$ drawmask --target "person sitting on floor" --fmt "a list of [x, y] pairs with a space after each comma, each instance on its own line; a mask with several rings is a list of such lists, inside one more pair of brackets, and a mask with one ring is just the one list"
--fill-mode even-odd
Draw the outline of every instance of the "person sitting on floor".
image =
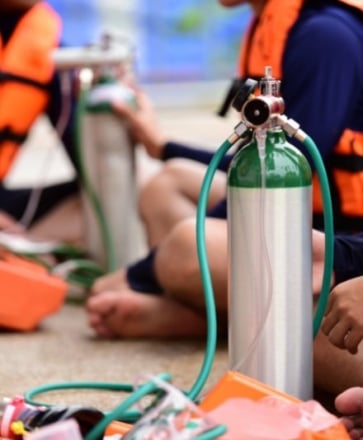
[[[171, 222], [161, 222], [165, 214], [151, 216], [156, 226], [148, 229], [151, 252], [145, 259], [98, 280], [93, 287], [87, 305], [89, 323], [98, 335], [105, 337], [193, 337], [205, 335], [206, 330], [204, 294], [196, 248], [195, 216], [196, 200], [200, 188], [198, 184], [190, 191], [185, 193], [185, 204], [177, 203], [176, 215], [170, 216]], [[363, 90], [363, 67], [362, 44], [363, 39], [362, 12], [353, 6], [358, 2], [321, 0], [317, 2], [289, 2], [289, 6], [301, 7], [300, 15], [294, 15], [297, 24], [292, 27], [283, 53], [282, 70], [283, 74], [282, 93], [287, 105], [286, 113], [298, 121], [304, 120], [302, 126], [320, 146], [325, 145], [331, 154], [348, 124], [363, 133], [363, 122], [359, 95]], [[212, 196], [217, 198], [211, 204], [206, 222], [206, 243], [221, 332], [226, 333], [227, 308], [227, 226], [225, 211], [225, 174], [221, 173], [212, 190]], [[314, 383], [327, 391], [337, 393], [350, 386], [363, 383], [363, 372], [361, 368], [362, 354], [353, 355], [334, 346], [323, 332], [319, 332], [314, 344]], [[324, 252], [324, 234], [316, 230], [313, 234], [314, 266], [313, 291], [318, 294], [321, 288], [321, 275]], [[130, 113], [130, 124], [139, 128], [148, 124], [149, 130], [143, 131], [138, 129], [132, 130], [146, 146], [153, 126], [150, 117], [145, 121], [144, 105], [140, 100], [139, 112]], [[332, 286], [351, 277], [345, 251], [337, 248], [334, 265], [335, 277], [332, 281]], [[156, 148], [153, 154], [164, 159], [181, 156], [190, 158], [194, 150], [170, 143], [161, 151]], [[279, 4], [279, 0], [255, 1], [250, 2], [256, 14], [269, 18], [270, 8]], [[197, 172], [190, 173], [190, 167], [186, 165], [184, 172], [179, 174], [179, 182], [189, 185], [194, 178], [200, 183], [204, 174], [199, 166]], [[160, 191], [157, 198], [148, 197], [149, 205], [159, 206], [163, 201], [178, 199], [164, 197]], [[169, 177], [174, 175], [178, 165], [174, 162], [168, 165]], [[157, 134], [154, 145], [165, 145], [165, 139], [161, 134]], [[343, 84], [344, 96], [336, 97], [337, 83]], [[227, 6], [244, 2], [236, 0], [220, 0]], [[116, 102], [115, 106], [124, 117], [125, 111]], [[355, 122], [349, 121], [346, 112], [354, 116]], [[336, 62], [338, 54], [341, 59], [347, 58], [345, 62]], [[336, 124], [331, 122], [336, 116], [340, 122]], [[345, 69], [348, 63], [351, 70], [347, 73]], [[180, 189], [166, 184], [165, 188]], [[288, 95], [291, 86], [295, 93]], [[319, 95], [319, 106], [314, 107]], [[352, 78], [348, 85], [346, 77]], [[332, 125], [340, 130], [331, 130]], [[331, 103], [342, 102], [342, 106]], [[312, 116], [315, 109], [319, 114]], [[345, 87], [351, 87], [348, 94]]]

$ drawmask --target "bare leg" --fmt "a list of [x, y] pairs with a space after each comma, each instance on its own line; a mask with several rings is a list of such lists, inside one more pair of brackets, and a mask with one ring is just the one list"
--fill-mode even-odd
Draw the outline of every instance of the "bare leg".
[[[320, 330], [314, 342], [314, 382], [316, 386], [323, 390], [335, 395], [352, 386], [363, 386], [363, 345], [358, 349], [358, 353], [353, 355], [346, 350], [335, 347], [329, 340]], [[324, 246], [325, 238], [324, 234], [317, 231], [313, 231], [313, 256], [314, 260], [313, 275], [314, 294], [320, 292], [321, 288], [321, 283], [324, 265]], [[331, 283], [334, 284], [334, 276]]]
[[[200, 271], [199, 261], [197, 255], [195, 219], [187, 219], [177, 224], [164, 241], [159, 245], [155, 260], [155, 271], [157, 279], [170, 298], [205, 317], [205, 294]], [[206, 247], [207, 245], [209, 267], [212, 278], [214, 294], [218, 314], [223, 326], [227, 320], [227, 222], [223, 220], [207, 218], [205, 225]], [[116, 291], [112, 298], [120, 306], [116, 299], [115, 293], [121, 294], [130, 290], [125, 279], [125, 272], [121, 270], [101, 278], [91, 291], [99, 297], [98, 303], [100, 308], [103, 300], [107, 297], [107, 308], [111, 301], [107, 295], [109, 290]], [[324, 254], [324, 235], [314, 231], [314, 258], [318, 263], [317, 269], [314, 273], [314, 283], [316, 291], [320, 291], [322, 270], [321, 262]], [[323, 373], [319, 372], [319, 362], [321, 349], [316, 342], [318, 357], [316, 363], [318, 369], [317, 376], [319, 380], [321, 374], [326, 381]], [[323, 341], [323, 350], [333, 350], [329, 342]], [[144, 306], [140, 299], [138, 303], [138, 311]], [[124, 298], [122, 302], [124, 307], [129, 299]], [[119, 332], [123, 326], [120, 322]], [[321, 359], [324, 363], [324, 353]], [[153, 323], [157, 323], [155, 317]]]
[[[151, 248], [159, 244], [178, 222], [186, 218], [195, 216], [198, 199], [201, 186], [206, 170], [206, 166], [191, 160], [181, 159], [168, 160], [159, 173], [149, 181], [141, 191], [139, 199], [139, 211], [145, 225], [147, 234], [149, 247]], [[209, 203], [209, 207], [211, 207], [219, 202], [226, 195], [226, 174], [222, 172], [217, 172], [214, 179], [210, 192]]]
[[42, 219], [41, 219], [29, 229], [29, 237], [39, 239], [52, 240], [69, 243], [77, 245], [84, 245], [84, 239], [83, 232], [82, 211], [81, 202], [79, 196], [71, 196], [56, 207]]
[[357, 386], [363, 386], [363, 345], [360, 346], [357, 354], [351, 354], [346, 350], [340, 349], [334, 346], [324, 334], [320, 331], [314, 341], [314, 381], [316, 386], [333, 394], [337, 394], [350, 387]]
[[[203, 287], [197, 251], [195, 219], [187, 219], [177, 225], [159, 247], [156, 255], [155, 266], [156, 275], [159, 282], [163, 287], [173, 298], [198, 310], [204, 310], [205, 306], [204, 285]], [[205, 226], [206, 245], [216, 304], [218, 311], [224, 315], [227, 311], [227, 224], [226, 220], [207, 218]]]
[[[143, 294], [130, 290], [122, 276], [121, 272], [113, 275], [103, 284], [98, 284], [97, 294], [91, 297], [87, 303], [90, 324], [99, 335], [106, 337], [163, 337], [170, 338], [200, 336], [205, 334], [205, 301], [198, 260], [196, 255], [195, 220], [185, 220], [174, 228], [167, 240], [161, 245], [158, 251], [155, 263], [157, 276], [166, 293], [161, 296]], [[224, 334], [226, 330], [227, 288], [227, 247], [226, 220], [207, 219], [206, 226], [207, 245], [216, 301], [220, 322], [220, 333]], [[116, 292], [111, 290], [113, 282], [119, 286]]]

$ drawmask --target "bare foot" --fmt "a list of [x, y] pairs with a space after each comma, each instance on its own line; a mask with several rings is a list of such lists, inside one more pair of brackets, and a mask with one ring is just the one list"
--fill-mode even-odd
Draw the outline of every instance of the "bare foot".
[[206, 324], [205, 317], [167, 296], [158, 296], [125, 290], [124, 292], [106, 292], [90, 298], [87, 303], [87, 309], [89, 316], [89, 323], [99, 336], [113, 338], [117, 337], [130, 338], [148, 337], [169, 338], [205, 336], [206, 332]]
[[121, 269], [116, 271], [109, 274], [103, 276], [97, 279], [92, 286], [90, 290], [90, 296], [98, 295], [107, 291], [116, 291], [121, 290], [125, 288], [129, 289], [126, 277], [126, 269]]
[[363, 388], [359, 387], [352, 387], [338, 395], [335, 401], [335, 407], [340, 413], [344, 415], [342, 421], [347, 429], [351, 438], [355, 440], [363, 439]]

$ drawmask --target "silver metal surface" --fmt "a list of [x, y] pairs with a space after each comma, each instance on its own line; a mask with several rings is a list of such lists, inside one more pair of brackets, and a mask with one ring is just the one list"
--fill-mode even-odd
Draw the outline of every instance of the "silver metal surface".
[[[92, 187], [100, 200], [110, 230], [118, 264], [122, 267], [139, 257], [142, 242], [141, 235], [141, 226], [137, 209], [137, 188], [134, 147], [128, 135], [128, 130], [123, 122], [111, 112], [85, 113], [82, 125], [82, 147], [86, 170]], [[102, 238], [94, 209], [90, 203], [88, 196], [83, 194], [86, 241], [86, 245], [92, 256], [101, 263], [105, 263], [106, 251]]]
[[125, 44], [114, 44], [107, 48], [95, 45], [96, 46], [58, 48], [53, 51], [52, 58], [58, 71], [63, 70], [68, 70], [77, 68], [90, 67], [90, 68], [99, 67], [110, 65], [118, 65], [130, 62], [132, 53], [130, 50], [130, 46]]
[[229, 299], [229, 346], [230, 368], [306, 401], [312, 397], [313, 380], [312, 369], [313, 318], [312, 285], [311, 210], [311, 187], [280, 189], [244, 189], [228, 187], [228, 215], [230, 258]]

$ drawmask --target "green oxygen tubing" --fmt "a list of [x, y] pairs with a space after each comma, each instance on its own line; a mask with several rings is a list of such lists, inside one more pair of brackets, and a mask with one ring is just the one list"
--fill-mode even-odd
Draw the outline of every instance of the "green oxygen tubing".
[[[215, 174], [219, 164], [229, 149], [251, 132], [242, 121], [235, 127], [234, 132], [222, 143], [213, 156], [206, 172], [201, 189], [197, 209], [196, 225], [197, 249], [206, 305], [207, 333], [205, 356], [199, 373], [191, 389], [184, 394], [193, 401], [198, 401], [199, 396], [210, 374], [216, 350], [217, 332], [217, 323], [213, 287], [206, 249], [205, 230], [205, 220], [210, 189]], [[332, 207], [328, 179], [319, 151], [314, 142], [308, 135], [298, 128], [296, 123], [279, 114], [276, 118], [279, 125], [291, 136], [295, 137], [304, 144], [314, 161], [322, 189], [326, 238], [325, 243], [324, 271], [322, 288], [313, 324], [315, 337], [320, 327], [324, 314], [330, 290], [330, 281], [333, 268], [334, 233]], [[146, 383], [135, 391], [132, 385], [124, 383], [78, 382], [71, 383], [66, 382], [46, 385], [34, 388], [25, 393], [24, 398], [29, 404], [50, 406], [44, 403], [36, 401], [35, 397], [40, 394], [56, 390], [84, 389], [105, 390], [125, 392], [131, 394], [119, 406], [105, 416], [86, 438], [86, 440], [95, 440], [99, 434], [113, 420], [119, 420], [131, 423], [135, 422], [142, 416], [138, 410], [129, 410], [133, 404], [140, 399], [141, 395], [151, 394], [155, 392], [155, 382]], [[220, 426], [215, 430], [197, 437], [200, 440], [206, 440], [216, 438], [226, 430], [225, 426]], [[161, 376], [168, 380], [170, 376], [165, 373]]]
[[324, 213], [325, 246], [324, 263], [324, 270], [323, 274], [322, 287], [314, 317], [313, 326], [313, 334], [315, 338], [321, 326], [329, 296], [333, 271], [334, 255], [334, 225], [333, 212], [329, 182], [323, 161], [318, 148], [312, 138], [309, 136], [297, 126], [296, 122], [283, 115], [278, 116], [281, 127], [286, 131], [288, 135], [293, 136], [303, 144], [312, 158], [316, 168], [321, 188]]

